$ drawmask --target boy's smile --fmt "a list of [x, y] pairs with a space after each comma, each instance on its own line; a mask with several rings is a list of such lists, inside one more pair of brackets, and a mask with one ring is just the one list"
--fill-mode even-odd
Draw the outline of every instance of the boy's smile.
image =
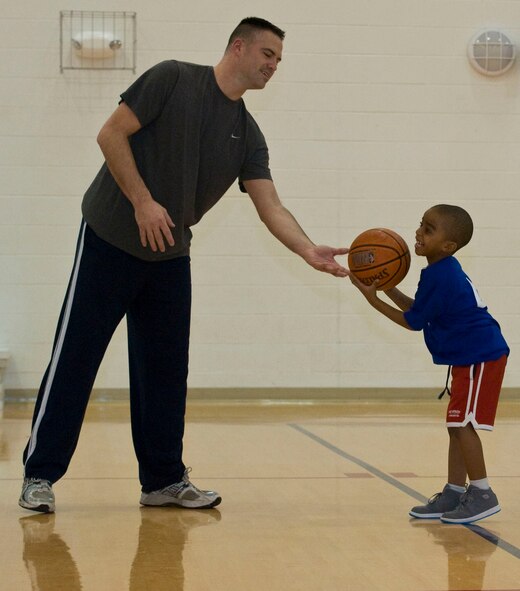
[[447, 237], [444, 225], [444, 221], [440, 213], [433, 209], [426, 211], [416, 232], [415, 253], [419, 256], [425, 256], [430, 264], [434, 263], [452, 254], [456, 249], [456, 244]]

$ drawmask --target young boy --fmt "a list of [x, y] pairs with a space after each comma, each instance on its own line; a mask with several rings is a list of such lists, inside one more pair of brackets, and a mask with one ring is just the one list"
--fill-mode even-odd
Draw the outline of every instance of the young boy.
[[[481, 442], [476, 429], [492, 430], [509, 349], [501, 333], [499, 324], [493, 319], [470, 281], [453, 255], [470, 241], [473, 231], [473, 223], [468, 213], [458, 206], [437, 205], [426, 211], [416, 233], [415, 254], [427, 258], [428, 266], [422, 270], [415, 298], [410, 298], [396, 288], [384, 292], [399, 309], [380, 299], [376, 290], [377, 282], [367, 287], [351, 274], [350, 279], [374, 308], [399, 325], [412, 330], [423, 330], [426, 345], [432, 355], [434, 363], [451, 366], [451, 397], [447, 411], [447, 426], [449, 435], [448, 482], [442, 491], [431, 497], [426, 505], [413, 507], [409, 515], [423, 519], [440, 518], [442, 522], [463, 524], [477, 521], [500, 511], [499, 501], [489, 485]], [[469, 486], [466, 490], [466, 476], [469, 476]]]

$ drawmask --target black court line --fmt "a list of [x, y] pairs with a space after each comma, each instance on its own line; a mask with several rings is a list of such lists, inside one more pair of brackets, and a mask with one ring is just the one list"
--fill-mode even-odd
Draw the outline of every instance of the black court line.
[[[428, 498], [391, 476], [368, 463], [348, 453], [301, 426], [301, 425], [290, 423], [289, 426], [299, 432], [341, 457], [359, 466], [380, 479], [415, 499], [423, 503], [427, 502]], [[520, 560], [520, 548], [504, 540], [498, 536], [478, 525], [472, 524], [467, 524], [463, 526], [491, 543], [512, 555], [512, 556]], [[453, 527], [448, 524], [447, 527]]]

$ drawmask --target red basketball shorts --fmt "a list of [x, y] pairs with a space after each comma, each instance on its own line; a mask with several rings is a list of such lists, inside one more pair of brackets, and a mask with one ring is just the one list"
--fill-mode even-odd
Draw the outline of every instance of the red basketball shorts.
[[497, 360], [484, 362], [465, 366], [452, 366], [451, 395], [446, 415], [447, 427], [464, 427], [470, 422], [475, 429], [492, 430], [497, 409], [499, 397], [508, 356], [504, 355]]

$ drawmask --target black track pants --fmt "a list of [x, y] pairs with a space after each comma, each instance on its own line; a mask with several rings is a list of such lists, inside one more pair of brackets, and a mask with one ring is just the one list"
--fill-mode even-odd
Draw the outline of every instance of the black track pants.
[[190, 258], [186, 256], [164, 261], [146, 262], [125, 253], [102, 240], [83, 222], [80, 230], [73, 270], [60, 316], [50, 363], [45, 373], [38, 395], [34, 413], [31, 436], [24, 453], [25, 477], [45, 478], [53, 483], [65, 474], [77, 444], [86, 408], [97, 372], [113, 333], [123, 317], [127, 315], [132, 436], [139, 465], [139, 474], [143, 491], [149, 492], [181, 480], [185, 467], [182, 461], [182, 445], [186, 399], [191, 300]]

